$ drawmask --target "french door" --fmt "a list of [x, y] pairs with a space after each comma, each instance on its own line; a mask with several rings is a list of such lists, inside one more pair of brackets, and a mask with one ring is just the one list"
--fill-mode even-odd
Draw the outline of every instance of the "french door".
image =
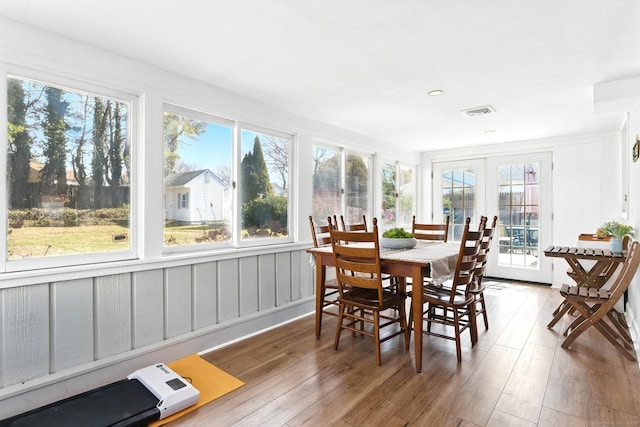
[[453, 223], [454, 239], [458, 238], [455, 232], [458, 223], [468, 216], [472, 217], [472, 226], [477, 226], [479, 215], [498, 216], [497, 231], [494, 237], [487, 267], [487, 276], [544, 283], [552, 283], [551, 261], [544, 256], [542, 249], [552, 243], [551, 153], [534, 153], [524, 155], [495, 157], [470, 161], [434, 163], [433, 195], [434, 218], [450, 213]]

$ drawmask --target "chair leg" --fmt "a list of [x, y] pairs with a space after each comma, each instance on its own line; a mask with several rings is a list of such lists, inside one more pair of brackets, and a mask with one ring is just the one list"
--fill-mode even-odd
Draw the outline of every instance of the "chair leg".
[[456, 351], [458, 364], [462, 363], [461, 354], [461, 342], [460, 331], [459, 314], [458, 312], [455, 308], [453, 311], [454, 323], [455, 335]]
[[487, 314], [485, 298], [483, 293], [481, 293], [480, 296], [480, 302], [484, 323], [486, 331], [487, 330], [489, 329], [488, 317]]
[[623, 317], [621, 323], [621, 318], [622, 314], [618, 312], [614, 309], [613, 309], [607, 313], [607, 316], [623, 338], [628, 344], [633, 342], [633, 341], [628, 331], [625, 327], [627, 322], [623, 326], [624, 319]]
[[338, 348], [341, 330], [342, 330], [342, 324], [344, 316], [344, 311], [346, 308], [345, 304], [341, 302], [339, 305], [338, 321], [334, 343], [334, 349], [337, 350]]
[[315, 296], [318, 299], [316, 303], [316, 339], [320, 339], [322, 324], [322, 320], [324, 308], [325, 296], [326, 288], [323, 282], [320, 286], [320, 295]]
[[396, 308], [398, 308], [400, 319], [400, 326], [404, 333], [405, 349], [409, 351], [410, 339], [410, 331], [408, 327], [406, 316], [406, 310], [404, 301]]
[[473, 301], [470, 305], [468, 309], [468, 313], [470, 325], [470, 332], [472, 347], [476, 345], [478, 340], [477, 321], [476, 301]]
[[413, 305], [411, 302], [410, 307], [409, 314], [407, 322], [408, 334], [407, 342], [406, 346], [408, 350], [410, 344], [411, 332], [413, 329]]
[[547, 326], [550, 329], [554, 327], [557, 323], [569, 310], [571, 306], [568, 302], [565, 301], [558, 307], [554, 313], [554, 316]]
[[382, 365], [381, 364], [381, 346], [380, 342], [379, 317], [379, 310], [378, 312], [377, 310], [373, 312], [374, 320], [374, 329], [375, 329], [374, 333], [375, 337], [376, 353], [376, 361], [378, 366]]
[[589, 307], [588, 306], [582, 307], [579, 302], [575, 304], [572, 301], [571, 306], [579, 312], [579, 316], [566, 331], [567, 336], [561, 345], [562, 348], [566, 349], [584, 332], [599, 319], [594, 319]]

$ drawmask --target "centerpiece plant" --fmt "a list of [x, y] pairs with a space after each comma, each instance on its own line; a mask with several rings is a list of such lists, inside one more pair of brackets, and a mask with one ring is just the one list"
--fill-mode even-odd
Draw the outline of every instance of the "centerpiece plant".
[[392, 228], [386, 231], [382, 234], [382, 237], [389, 238], [412, 238], [415, 236], [411, 233], [406, 231], [402, 228], [398, 227], [394, 228]]
[[605, 222], [595, 233], [600, 237], [611, 236], [611, 250], [615, 253], [622, 253], [622, 241], [626, 236], [633, 237], [635, 236], [634, 229], [632, 226], [621, 223], [614, 220], [614, 221]]
[[395, 249], [406, 249], [411, 248], [415, 246], [417, 242], [413, 234], [399, 227], [395, 227], [388, 230], [383, 233], [380, 242], [381, 246], [386, 248]]

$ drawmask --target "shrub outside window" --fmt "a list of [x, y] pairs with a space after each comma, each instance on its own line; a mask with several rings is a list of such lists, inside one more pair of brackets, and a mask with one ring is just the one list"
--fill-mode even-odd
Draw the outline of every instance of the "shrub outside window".
[[290, 189], [289, 180], [289, 161], [292, 136], [274, 132], [247, 128], [240, 130], [241, 142], [240, 184], [241, 204], [241, 240], [249, 241], [261, 238], [285, 238], [289, 236], [290, 200], [289, 193]]
[[42, 267], [53, 264], [41, 260], [55, 258], [54, 264], [68, 264], [84, 262], [70, 260], [68, 256], [112, 253], [119, 259], [131, 257], [131, 216], [130, 212], [132, 164], [131, 157], [131, 101], [14, 76], [8, 76], [7, 81], [8, 127], [7, 162], [7, 261], [39, 259], [38, 266]]

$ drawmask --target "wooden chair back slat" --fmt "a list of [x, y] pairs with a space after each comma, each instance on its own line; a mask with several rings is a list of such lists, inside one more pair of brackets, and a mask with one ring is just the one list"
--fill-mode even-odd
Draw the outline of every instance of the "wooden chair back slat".
[[327, 246], [331, 244], [330, 231], [333, 227], [330, 217], [329, 216], [327, 224], [323, 225], [318, 224], [314, 221], [312, 216], [309, 216], [309, 221], [314, 247], [319, 248], [317, 247]]
[[346, 224], [344, 218], [341, 214], [340, 218], [342, 229], [342, 231], [346, 231], [350, 232], [357, 231], [362, 231], [367, 232], [368, 230], [367, 226], [366, 217], [365, 215], [362, 216], [363, 220], [363, 222], [362, 223], [358, 223]]
[[427, 240], [442, 241], [447, 242], [448, 238], [448, 234], [450, 217], [447, 215], [445, 223], [441, 224], [434, 224], [416, 223], [416, 218], [414, 214], [412, 221], [412, 232], [415, 238], [421, 240]]
[[465, 224], [462, 235], [456, 268], [452, 281], [450, 297], [450, 302], [453, 303], [457, 291], [468, 293], [470, 287], [473, 282], [475, 269], [477, 262], [477, 258], [480, 248], [480, 244], [482, 237], [485, 223], [481, 222], [479, 229], [476, 231], [469, 230], [470, 224], [470, 218], [467, 218]]
[[377, 226], [375, 220], [373, 232], [355, 231], [341, 231], [333, 229], [330, 233], [333, 249], [340, 292], [353, 287], [369, 289], [376, 289], [379, 295], [379, 300], [382, 304], [383, 290]]

